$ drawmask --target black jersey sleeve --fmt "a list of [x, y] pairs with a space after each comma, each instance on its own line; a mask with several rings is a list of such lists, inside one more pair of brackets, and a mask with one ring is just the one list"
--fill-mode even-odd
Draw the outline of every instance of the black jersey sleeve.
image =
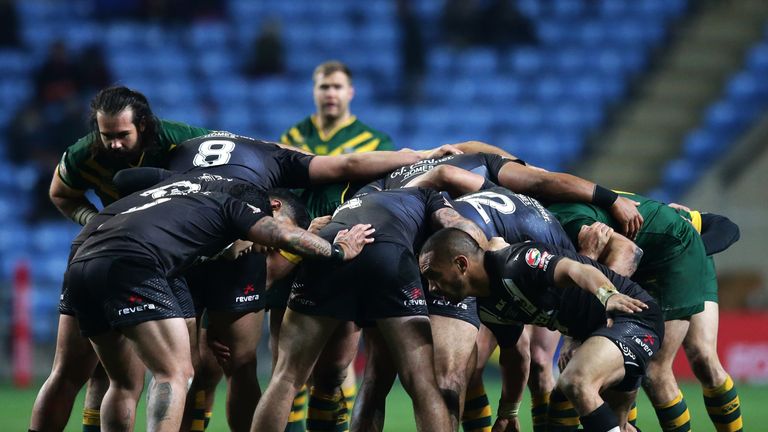
[[276, 158], [279, 166], [282, 171], [281, 181], [281, 187], [294, 188], [306, 188], [310, 186], [309, 167], [312, 160], [315, 156], [279, 147], [276, 153]]
[[726, 250], [740, 238], [740, 231], [738, 225], [725, 216], [709, 213], [701, 213], [702, 224], [701, 237], [705, 247], [706, 253], [709, 256]]
[[426, 214], [432, 214], [436, 211], [445, 208], [453, 208], [453, 206], [448, 198], [444, 195], [431, 189], [421, 189], [426, 195]]
[[524, 165], [526, 163], [518, 159], [511, 159], [495, 154], [490, 154], [484, 153], [483, 155], [486, 160], [486, 164], [488, 168], [489, 177], [491, 181], [498, 184], [499, 182], [498, 175], [503, 166], [511, 162], [520, 163]]
[[482, 324], [489, 328], [495, 337], [500, 348], [509, 348], [516, 345], [523, 331], [524, 327], [523, 323], [507, 325], [485, 322]]
[[166, 170], [161, 168], [151, 167], [138, 167], [120, 170], [114, 176], [113, 181], [121, 197], [126, 196], [132, 193], [149, 188], [160, 182], [165, 180], [175, 174], [175, 171]]
[[564, 256], [558, 255], [546, 243], [530, 242], [518, 247], [516, 251], [511, 255], [505, 270], [507, 274], [514, 282], [518, 287], [535, 287], [532, 289], [542, 289], [555, 286], [554, 275], [554, 270], [557, 264]]
[[256, 223], [264, 217], [270, 215], [262, 209], [268, 207], [268, 201], [261, 205], [257, 206], [252, 205], [240, 200], [232, 198], [228, 198], [224, 206], [225, 215], [228, 221], [233, 224], [235, 230], [241, 238], [245, 239], [250, 228]]

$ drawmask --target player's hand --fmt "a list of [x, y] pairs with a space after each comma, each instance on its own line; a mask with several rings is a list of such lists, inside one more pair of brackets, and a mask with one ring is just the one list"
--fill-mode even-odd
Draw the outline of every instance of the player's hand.
[[216, 359], [219, 364], [225, 371], [229, 371], [231, 368], [231, 352], [228, 346], [218, 340], [213, 338], [209, 338], [207, 342], [209, 347], [213, 353]]
[[252, 252], [254, 247], [254, 243], [246, 240], [237, 240], [234, 242], [224, 250], [220, 256], [221, 258], [229, 260], [234, 260], [248, 253]]
[[676, 210], [682, 210], [690, 213], [691, 211], [692, 210], [688, 207], [684, 205], [676, 203], [671, 203], [667, 205]]
[[331, 215], [321, 216], [316, 218], [312, 220], [307, 230], [309, 232], [316, 235], [320, 232], [319, 231], [329, 224], [331, 220]]
[[561, 346], [560, 353], [558, 360], [558, 367], [561, 373], [565, 369], [568, 363], [574, 355], [575, 350], [582, 344], [570, 337], [564, 337], [563, 341], [563, 345]]
[[423, 159], [430, 159], [439, 158], [448, 155], [458, 155], [464, 153], [460, 149], [450, 144], [446, 144], [427, 152], [423, 153]]
[[594, 222], [593, 224], [588, 226], [586, 225], [582, 226], [578, 236], [578, 244], [580, 248], [580, 254], [596, 260], [599, 258], [610, 239], [614, 231], [611, 227], [601, 222]]
[[647, 304], [639, 300], [620, 293], [617, 293], [610, 296], [606, 302], [606, 311], [609, 317], [608, 320], [608, 327], [612, 327], [613, 321], [610, 317], [615, 312], [631, 313], [640, 312], [643, 310], [648, 308]]
[[622, 196], [619, 196], [610, 208], [611, 215], [619, 222], [622, 227], [622, 233], [631, 240], [634, 240], [642, 225], [643, 219], [638, 210], [639, 202], [634, 201]]
[[518, 417], [504, 418], [500, 418], [498, 416], [492, 428], [492, 432], [520, 432], [521, 428]]
[[358, 255], [366, 244], [372, 243], [375, 240], [370, 236], [375, 232], [375, 228], [372, 228], [370, 224], [358, 224], [347, 230], [342, 230], [338, 232], [334, 240], [342, 249], [344, 252], [344, 261], [349, 261]]

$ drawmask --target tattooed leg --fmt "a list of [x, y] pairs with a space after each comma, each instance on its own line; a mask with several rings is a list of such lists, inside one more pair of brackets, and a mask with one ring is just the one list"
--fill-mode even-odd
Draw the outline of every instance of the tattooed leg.
[[123, 329], [124, 334], [132, 341], [135, 351], [153, 375], [154, 381], [148, 392], [147, 430], [160, 432], [171, 431], [178, 431], [181, 423], [187, 391], [193, 375], [188, 330], [183, 318], [172, 318], [163, 320], [145, 322], [134, 326]]
[[128, 340], [123, 336], [115, 332], [110, 332], [91, 338], [96, 352], [103, 364], [109, 378], [109, 387], [102, 402], [100, 415], [101, 423], [101, 430], [105, 432], [116, 431], [133, 431], [137, 403], [143, 387], [145, 367], [132, 349]]

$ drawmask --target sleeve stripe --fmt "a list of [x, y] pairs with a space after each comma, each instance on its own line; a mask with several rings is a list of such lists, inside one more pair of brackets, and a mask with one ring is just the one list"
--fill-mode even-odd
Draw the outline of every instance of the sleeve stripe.
[[333, 150], [329, 155], [337, 155], [341, 154], [345, 149], [354, 147], [361, 143], [362, 143], [372, 138], [373, 136], [369, 131], [365, 131], [344, 143]]

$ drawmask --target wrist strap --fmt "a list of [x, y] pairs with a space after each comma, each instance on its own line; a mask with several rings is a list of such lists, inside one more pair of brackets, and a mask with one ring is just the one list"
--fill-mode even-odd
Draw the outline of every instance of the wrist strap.
[[594, 189], [591, 203], [597, 206], [606, 210], [609, 210], [613, 203], [618, 199], [619, 195], [615, 192], [611, 190], [596, 184]]
[[508, 402], [501, 400], [499, 402], [497, 413], [498, 418], [507, 419], [513, 418], [518, 416], [519, 410], [521, 403], [520, 401], [516, 402]]
[[330, 260], [335, 263], [343, 263], [345, 256], [345, 254], [343, 249], [339, 243], [333, 243], [331, 246], [331, 251]]
[[77, 223], [83, 226], [87, 224], [98, 212], [94, 208], [89, 206], [84, 205], [75, 209], [70, 218]]
[[599, 301], [605, 306], [609, 298], [619, 292], [612, 286], [605, 285], [598, 288], [596, 295]]

